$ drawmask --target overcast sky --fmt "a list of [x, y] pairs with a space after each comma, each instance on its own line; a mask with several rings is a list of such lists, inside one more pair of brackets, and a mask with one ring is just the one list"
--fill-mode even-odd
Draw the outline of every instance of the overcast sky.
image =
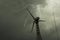
[[[59, 22], [60, 18], [60, 0], [0, 0], [0, 31], [1, 35], [0, 35], [2, 40], [36, 40], [36, 35], [35, 26], [32, 33], [31, 31], [33, 20], [32, 18], [27, 11], [26, 8], [28, 8], [33, 15], [34, 17], [38, 17], [37, 16], [46, 21], [44, 22], [40, 22], [39, 24], [41, 35], [43, 40], [60, 40], [60, 20]], [[55, 21], [54, 22], [54, 17], [55, 15]], [[55, 26], [55, 22], [56, 21], [56, 24]]]

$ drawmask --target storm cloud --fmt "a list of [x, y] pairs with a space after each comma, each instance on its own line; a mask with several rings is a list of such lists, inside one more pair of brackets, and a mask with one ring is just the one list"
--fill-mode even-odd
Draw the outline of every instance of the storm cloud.
[[[32, 33], [31, 31], [33, 20], [31, 16], [30, 16], [28, 11], [26, 10], [27, 6], [30, 11], [34, 16], [34, 17], [38, 16], [42, 19], [46, 21], [47, 22], [43, 22], [39, 23], [40, 28], [41, 32], [42, 39], [45, 40], [60, 40], [60, 31], [59, 33], [60, 27], [60, 21], [59, 23], [60, 17], [60, 10], [59, 12], [60, 8], [60, 0], [0, 0], [0, 32], [1, 40], [36, 40], [36, 35], [35, 26]], [[55, 22], [54, 20], [54, 16], [55, 14]], [[54, 21], [55, 23], [56, 20], [56, 27], [55, 25]], [[25, 21], [25, 19], [26, 20], [26, 24]], [[25, 26], [24, 25], [25, 22]], [[53, 14], [54, 12], [54, 15]]]

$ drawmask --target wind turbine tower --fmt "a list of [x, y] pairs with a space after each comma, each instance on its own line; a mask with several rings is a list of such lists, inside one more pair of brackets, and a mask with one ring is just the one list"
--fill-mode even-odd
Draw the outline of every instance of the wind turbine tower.
[[39, 27], [39, 22], [44, 22], [44, 20], [40, 20], [40, 18], [38, 17], [35, 18], [30, 11], [26, 8], [29, 13], [32, 17], [34, 21], [33, 22], [32, 30], [33, 32], [34, 24], [36, 24], [36, 31], [37, 39], [35, 40], [42, 40], [42, 39]]

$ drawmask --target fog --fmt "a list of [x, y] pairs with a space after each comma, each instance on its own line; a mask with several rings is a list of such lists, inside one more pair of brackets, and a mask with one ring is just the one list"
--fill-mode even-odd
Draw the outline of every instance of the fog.
[[3, 40], [36, 40], [36, 31], [35, 26], [32, 33], [31, 31], [32, 27], [33, 19], [30, 15], [28, 11], [25, 9], [28, 8], [34, 17], [38, 17], [37, 16], [41, 18], [43, 20], [45, 20], [45, 22], [40, 22], [39, 25], [40, 30], [41, 34], [43, 40], [60, 40], [60, 31], [59, 33], [60, 27], [60, 20], [59, 22], [60, 18], [60, 10], [59, 12], [60, 8], [60, 0], [0, 0], [0, 34], [1, 38], [0, 39]]

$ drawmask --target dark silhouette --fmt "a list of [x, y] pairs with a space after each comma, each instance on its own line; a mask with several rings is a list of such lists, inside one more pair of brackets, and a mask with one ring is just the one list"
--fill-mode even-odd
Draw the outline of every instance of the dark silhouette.
[[28, 9], [27, 10], [30, 14], [34, 20], [33, 23], [32, 29], [31, 32], [33, 31], [34, 23], [36, 24], [36, 30], [37, 40], [42, 40], [42, 39], [39, 28], [39, 22], [44, 22], [44, 20], [38, 20], [41, 18], [37, 17], [35, 18]]

